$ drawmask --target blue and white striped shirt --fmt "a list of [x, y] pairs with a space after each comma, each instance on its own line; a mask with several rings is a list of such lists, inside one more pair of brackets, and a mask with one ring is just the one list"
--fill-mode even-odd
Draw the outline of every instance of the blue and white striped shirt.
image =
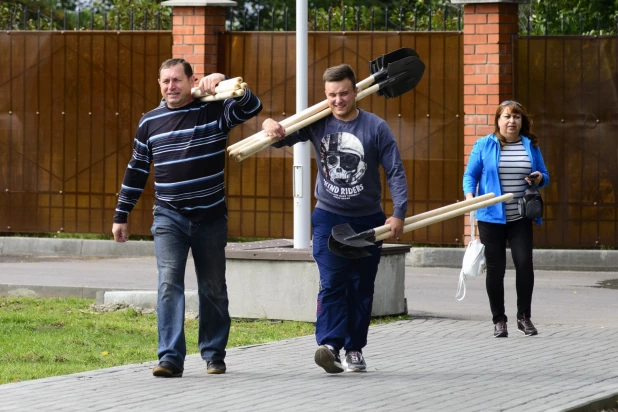
[[506, 220], [508, 222], [521, 219], [518, 209], [518, 200], [523, 196], [526, 189], [530, 187], [525, 179], [531, 172], [531, 162], [521, 140], [506, 144], [501, 151], [499, 165], [499, 176], [502, 188], [504, 193], [514, 193], [514, 199], [505, 202]]
[[140, 121], [134, 141], [133, 154], [124, 176], [114, 218], [114, 223], [126, 223], [128, 215], [138, 201], [148, 179], [151, 163], [154, 164], [155, 205], [179, 211], [192, 220], [214, 219], [226, 213], [224, 182], [224, 172], [227, 135], [231, 129], [257, 115], [262, 109], [261, 102], [249, 89], [245, 89], [244, 97], [236, 99], [227, 99], [223, 101], [207, 102], [194, 101], [188, 105], [177, 109], [169, 109], [165, 103], [144, 115]]

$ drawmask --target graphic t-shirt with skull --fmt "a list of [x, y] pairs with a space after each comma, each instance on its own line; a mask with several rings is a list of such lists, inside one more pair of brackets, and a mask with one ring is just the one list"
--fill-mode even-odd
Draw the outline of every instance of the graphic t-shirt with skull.
[[311, 140], [315, 150], [317, 165], [319, 170], [316, 182], [315, 195], [318, 200], [316, 207], [332, 212], [348, 216], [365, 216], [381, 211], [381, 183], [379, 171], [380, 163], [385, 170], [394, 206], [394, 216], [404, 219], [407, 207], [407, 188], [406, 177], [394, 137], [385, 121], [371, 113], [360, 110], [357, 118], [348, 122], [339, 120], [331, 115], [290, 135], [273, 145], [274, 147], [291, 146], [296, 143]]

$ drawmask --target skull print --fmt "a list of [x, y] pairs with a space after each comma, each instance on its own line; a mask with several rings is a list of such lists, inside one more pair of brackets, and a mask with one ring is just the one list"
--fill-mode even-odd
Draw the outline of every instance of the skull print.
[[357, 184], [362, 178], [367, 167], [364, 161], [364, 149], [359, 139], [355, 136], [346, 132], [340, 132], [326, 135], [322, 140], [320, 147], [320, 154], [323, 170], [327, 180], [336, 184], [350, 186]]

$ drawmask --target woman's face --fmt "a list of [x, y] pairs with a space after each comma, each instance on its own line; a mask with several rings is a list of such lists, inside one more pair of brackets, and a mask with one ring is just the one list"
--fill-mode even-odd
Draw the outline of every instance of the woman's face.
[[498, 120], [498, 125], [500, 132], [504, 137], [508, 139], [515, 140], [519, 138], [519, 133], [521, 129], [522, 125], [522, 118], [521, 114], [517, 113], [511, 113], [511, 107], [505, 107], [500, 116]]

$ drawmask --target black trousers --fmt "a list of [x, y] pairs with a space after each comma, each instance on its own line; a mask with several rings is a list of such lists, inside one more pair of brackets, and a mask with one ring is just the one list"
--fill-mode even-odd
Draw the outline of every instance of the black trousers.
[[506, 266], [506, 241], [510, 246], [511, 252], [516, 272], [517, 310], [517, 320], [524, 317], [531, 318], [531, 305], [534, 282], [533, 259], [533, 239], [532, 220], [524, 218], [504, 224], [489, 223], [478, 221], [478, 225], [481, 241], [485, 247], [485, 253], [487, 268], [486, 287], [494, 324], [500, 321], [508, 321], [505, 311], [504, 288], [504, 281]]

